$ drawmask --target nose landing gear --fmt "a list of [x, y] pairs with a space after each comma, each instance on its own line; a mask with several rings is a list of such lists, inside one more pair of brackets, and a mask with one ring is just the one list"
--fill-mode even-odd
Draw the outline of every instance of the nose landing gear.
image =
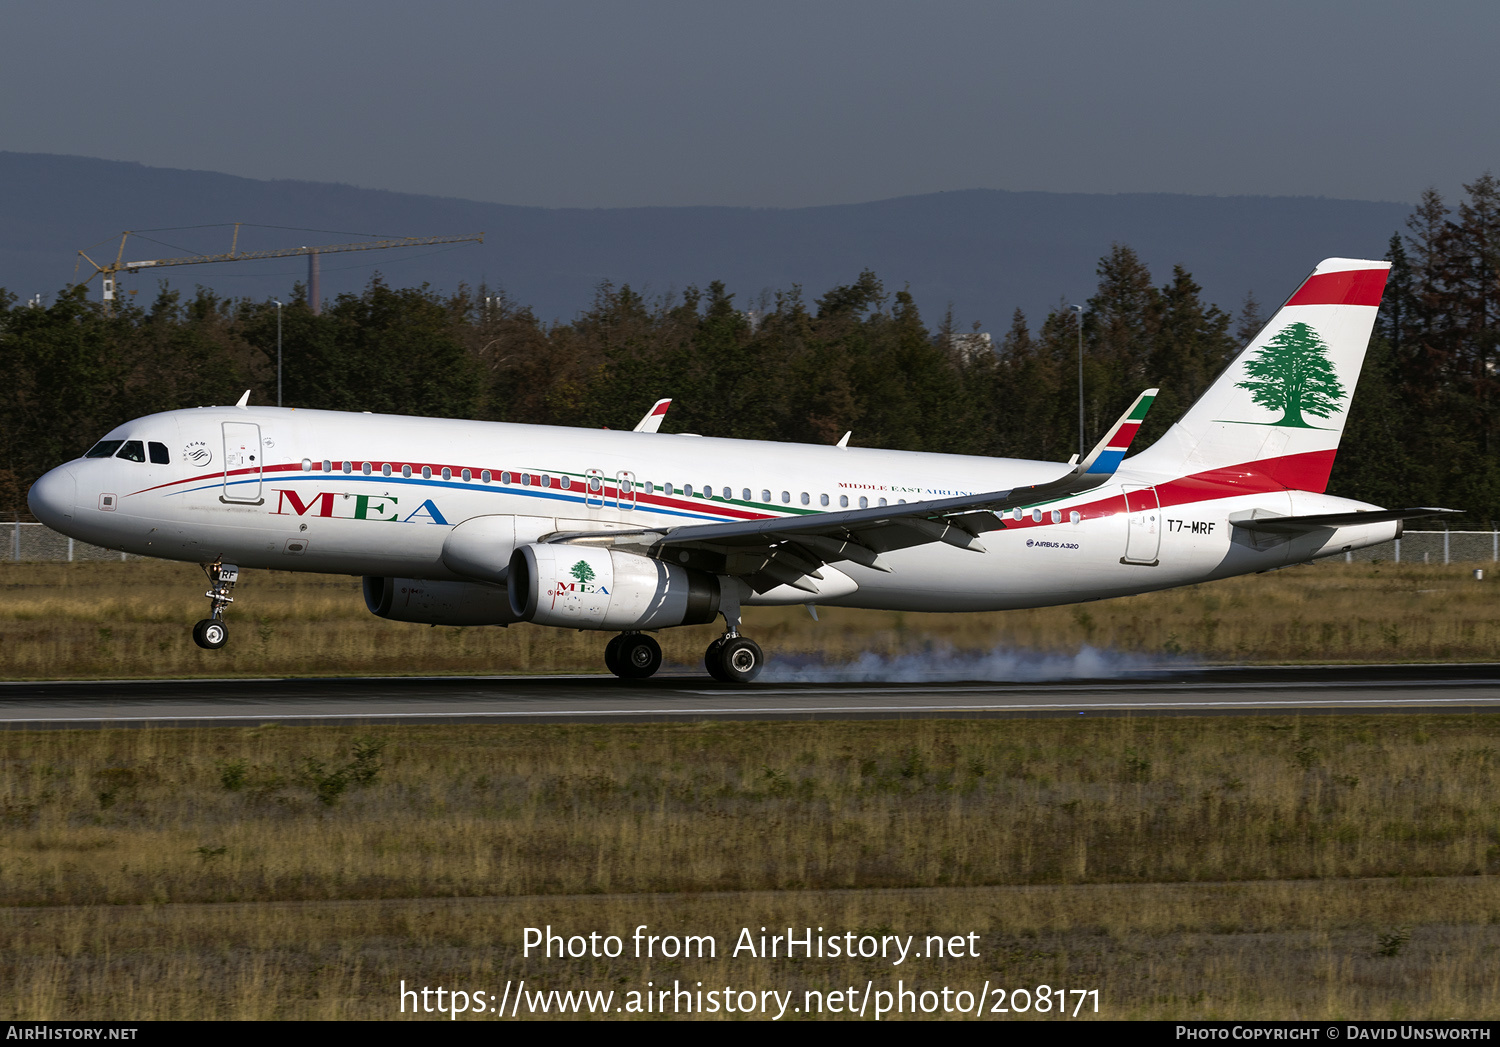
[[223, 647], [227, 641], [227, 627], [223, 619], [224, 611], [233, 600], [230, 594], [238, 578], [238, 566], [231, 564], [224, 564], [221, 559], [203, 567], [210, 581], [210, 590], [204, 594], [210, 601], [210, 617], [200, 621], [193, 627], [192, 635], [195, 643], [202, 648], [216, 650]]

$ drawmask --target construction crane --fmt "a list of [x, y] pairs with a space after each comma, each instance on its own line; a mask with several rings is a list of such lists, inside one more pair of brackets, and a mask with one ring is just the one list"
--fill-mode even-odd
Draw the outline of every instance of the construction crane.
[[[309, 261], [308, 297], [313, 313], [319, 313], [321, 305], [318, 288], [318, 257], [323, 254], [482, 241], [484, 234], [454, 237], [410, 237], [274, 250], [239, 251], [237, 245], [241, 226], [247, 223], [234, 223], [234, 233], [228, 253], [123, 262], [126, 243], [132, 231], [122, 232], [115, 262], [105, 265], [98, 264], [81, 249], [78, 253], [81, 259], [88, 262], [102, 278], [102, 300], [107, 310], [111, 310], [118, 291], [117, 274], [139, 272], [147, 269], [218, 262], [242, 261], [301, 256], [307, 256]], [[94, 278], [91, 273], [79, 286], [84, 286]]]

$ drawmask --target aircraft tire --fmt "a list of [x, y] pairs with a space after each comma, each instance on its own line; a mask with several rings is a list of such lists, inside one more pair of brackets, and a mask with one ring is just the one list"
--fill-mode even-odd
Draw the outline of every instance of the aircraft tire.
[[626, 679], [645, 679], [655, 674], [662, 664], [662, 655], [660, 647], [655, 639], [644, 634], [630, 634], [621, 636], [616, 656], [619, 667], [617, 674]]
[[606, 667], [610, 672], [618, 677], [625, 677], [621, 655], [622, 644], [627, 638], [625, 634], [619, 634], [609, 640], [605, 648], [604, 657]]
[[214, 619], [206, 619], [198, 622], [193, 628], [192, 634], [195, 643], [201, 648], [215, 650], [222, 648], [227, 643], [227, 628], [224, 622]]
[[730, 683], [748, 683], [758, 676], [764, 665], [764, 656], [762, 650], [754, 641], [744, 637], [735, 637], [724, 642], [718, 653], [718, 662], [723, 675], [718, 678]]
[[726, 683], [733, 682], [730, 678], [725, 675], [721, 657], [721, 652], [727, 640], [723, 637], [712, 642], [705, 651], [705, 666], [711, 677], [717, 681]]

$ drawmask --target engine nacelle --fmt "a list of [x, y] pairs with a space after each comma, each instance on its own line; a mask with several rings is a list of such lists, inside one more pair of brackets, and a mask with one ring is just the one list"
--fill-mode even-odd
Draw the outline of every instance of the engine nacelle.
[[511, 611], [507, 593], [504, 587], [476, 583], [365, 576], [363, 580], [363, 592], [368, 609], [376, 616], [396, 621], [438, 625], [468, 626], [477, 625], [506, 625], [520, 620]]
[[717, 577], [643, 556], [595, 546], [536, 544], [519, 547], [511, 557], [507, 583], [511, 611], [518, 619], [538, 624], [581, 629], [651, 629], [713, 622], [719, 611], [720, 589]]

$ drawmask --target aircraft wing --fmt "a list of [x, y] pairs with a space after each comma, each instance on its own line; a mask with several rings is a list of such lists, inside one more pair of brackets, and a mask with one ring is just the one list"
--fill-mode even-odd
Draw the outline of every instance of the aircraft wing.
[[745, 578], [758, 593], [786, 584], [816, 594], [820, 566], [846, 560], [879, 570], [891, 570], [880, 560], [880, 553], [939, 541], [976, 552], [985, 551], [977, 535], [1005, 527], [998, 514], [1075, 495], [1102, 485], [1115, 473], [1158, 390], [1144, 391], [1087, 457], [1057, 479], [1016, 489], [908, 503], [770, 519], [627, 530], [557, 533], [544, 541], [642, 545], [647, 555]]
[[672, 398], [664, 398], [656, 402], [634, 427], [633, 431], [654, 433], [658, 432], [668, 410], [672, 402]]

